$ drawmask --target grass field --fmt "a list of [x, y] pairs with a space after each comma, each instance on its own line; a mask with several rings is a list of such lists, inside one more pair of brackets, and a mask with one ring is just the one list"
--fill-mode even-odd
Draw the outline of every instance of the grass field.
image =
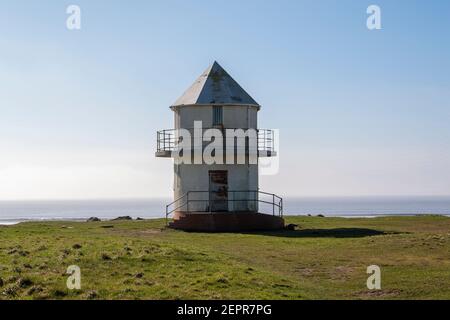
[[[450, 299], [450, 218], [434, 216], [421, 217], [391, 217], [371, 219], [353, 219], [306, 217], [287, 217], [287, 223], [299, 224], [298, 230], [290, 231], [232, 234], [215, 234], [187, 233], [166, 229], [164, 220], [78, 223], [70, 222], [54, 222], [28, 223], [0, 228], [0, 299], [432, 299]], [[367, 265], [380, 265], [382, 273], [382, 291], [369, 291], [366, 286]], [[67, 268], [70, 264], [81, 267], [82, 290], [71, 291], [66, 288]]]

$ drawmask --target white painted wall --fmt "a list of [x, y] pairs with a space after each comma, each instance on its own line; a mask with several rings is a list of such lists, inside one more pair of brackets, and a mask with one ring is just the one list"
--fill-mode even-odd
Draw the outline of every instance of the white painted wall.
[[[194, 121], [202, 121], [204, 128], [212, 128], [213, 112], [213, 106], [184, 106], [175, 108], [175, 129], [179, 128], [190, 129], [194, 127]], [[251, 128], [257, 129], [257, 118], [258, 108], [250, 106], [223, 106], [223, 121], [224, 128], [240, 128], [244, 129]]]
[[[177, 200], [189, 191], [209, 191], [209, 171], [214, 170], [224, 170], [228, 171], [228, 179], [229, 191], [246, 191], [250, 190], [254, 191], [258, 191], [258, 165], [206, 165], [183, 164], [179, 165], [174, 165], [174, 196]], [[194, 125], [194, 121], [202, 121], [204, 129], [211, 128], [213, 119], [213, 106], [184, 106], [174, 108], [175, 119], [175, 128], [193, 129]], [[246, 106], [223, 106], [223, 124], [224, 128], [240, 128], [245, 129], [252, 128], [257, 129], [257, 116], [258, 108]], [[242, 202], [237, 202], [229, 201], [228, 210], [243, 211], [257, 211], [258, 207], [257, 202], [250, 201]], [[207, 210], [208, 205], [207, 198], [207, 193], [203, 194], [192, 194], [193, 199], [202, 200], [206, 200], [201, 202], [191, 204], [189, 209], [202, 211]], [[253, 194], [234, 193], [229, 193], [229, 200], [234, 197], [243, 199], [253, 197]]]

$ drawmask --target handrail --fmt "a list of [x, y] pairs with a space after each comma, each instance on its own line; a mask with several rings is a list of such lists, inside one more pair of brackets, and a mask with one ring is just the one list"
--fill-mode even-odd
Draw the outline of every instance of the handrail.
[[[272, 215], [276, 216], [283, 217], [283, 199], [275, 194], [261, 191], [249, 190], [243, 191], [227, 191], [227, 198], [225, 199], [212, 199], [211, 194], [222, 194], [224, 191], [190, 191], [185, 194], [166, 206], [166, 223], [168, 224], [169, 216], [175, 212], [180, 211], [191, 213], [194, 212], [208, 212], [212, 214], [211, 207], [211, 203], [218, 202], [233, 202], [231, 203], [240, 202], [252, 202], [271, 205], [272, 207]], [[197, 208], [194, 210], [189, 210], [192, 208], [191, 203], [199, 203], [201, 202], [206, 202], [208, 210], [202, 210]], [[247, 196], [245, 199], [236, 199], [235, 195], [238, 193], [254, 194], [254, 197]], [[208, 195], [208, 199], [194, 199], [189, 196], [194, 194], [204, 194]], [[260, 199], [260, 195], [268, 196], [271, 200]], [[228, 198], [229, 194], [233, 194], [233, 199]], [[181, 204], [177, 203], [181, 202]]]
[[190, 193], [187, 193], [185, 194], [171, 203], [167, 205], [166, 206], [166, 225], [168, 225], [168, 216], [173, 213], [185, 206], [187, 204], [183, 204], [175, 208], [170, 211], [169, 210], [170, 207], [180, 201], [184, 199], [184, 198], [188, 198], [188, 194]]

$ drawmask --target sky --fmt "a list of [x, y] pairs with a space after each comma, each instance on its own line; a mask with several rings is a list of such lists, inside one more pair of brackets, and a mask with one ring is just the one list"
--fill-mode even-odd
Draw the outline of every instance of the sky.
[[[150, 198], [172, 197], [172, 164], [170, 160], [155, 158], [156, 131], [174, 127], [170, 106], [213, 61], [217, 60], [262, 106], [259, 116], [260, 127], [280, 130], [279, 158], [280, 168], [276, 175], [260, 177], [260, 190], [291, 197], [428, 195], [449, 196], [450, 190], [450, 2], [445, 0], [424, 1], [410, 0], [383, 1], [347, 0], [283, 1], [233, 0], [106, 1], [94, 0], [50, 1], [0, 0], [0, 200], [47, 199]], [[81, 8], [81, 30], [66, 29], [67, 7], [73, 3]], [[369, 30], [366, 25], [368, 6], [373, 4], [381, 8], [382, 30]]]

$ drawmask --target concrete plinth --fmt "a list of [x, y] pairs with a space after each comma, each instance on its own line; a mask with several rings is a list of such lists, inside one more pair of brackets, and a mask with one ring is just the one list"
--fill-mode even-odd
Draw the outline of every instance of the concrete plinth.
[[235, 212], [213, 213], [192, 213], [176, 212], [174, 216], [174, 221], [169, 224], [170, 227], [179, 230], [195, 232], [229, 232], [252, 231], [261, 231], [278, 230], [284, 228], [284, 219], [280, 217], [276, 216], [251, 212]]

